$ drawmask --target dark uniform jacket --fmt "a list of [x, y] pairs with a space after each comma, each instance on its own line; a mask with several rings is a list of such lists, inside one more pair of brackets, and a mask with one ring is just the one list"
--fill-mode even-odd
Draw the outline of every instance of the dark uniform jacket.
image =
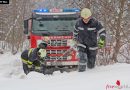
[[32, 51], [27, 50], [23, 51], [21, 55], [21, 58], [24, 60], [28, 60], [32, 62], [36, 61], [37, 59], [38, 61], [38, 57], [39, 58], [37, 53], [39, 50], [39, 48], [35, 48], [35, 49], [30, 50]]
[[74, 35], [74, 39], [75, 39], [81, 44], [77, 44], [80, 46], [86, 48], [87, 47], [91, 50], [96, 50], [98, 48], [97, 45], [97, 36], [98, 34], [100, 38], [105, 39], [105, 34], [106, 34], [105, 30], [101, 24], [101, 23], [96, 20], [97, 19], [91, 18], [87, 24], [83, 22], [84, 21], [80, 18], [77, 22], [75, 26]]

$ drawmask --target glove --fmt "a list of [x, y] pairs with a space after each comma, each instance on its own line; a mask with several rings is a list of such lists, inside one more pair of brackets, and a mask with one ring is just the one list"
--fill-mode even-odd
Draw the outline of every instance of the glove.
[[79, 43], [79, 41], [75, 39], [73, 39], [73, 43], [74, 45]]
[[98, 42], [98, 46], [99, 48], [103, 48], [105, 45], [105, 40], [104, 40], [100, 38]]
[[33, 62], [34, 67], [35, 66], [40, 67], [41, 64], [40, 61], [36, 60]]

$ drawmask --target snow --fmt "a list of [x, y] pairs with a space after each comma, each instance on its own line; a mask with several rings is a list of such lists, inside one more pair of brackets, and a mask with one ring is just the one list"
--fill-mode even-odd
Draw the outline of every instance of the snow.
[[[22, 66], [20, 58], [20, 53], [16, 55], [12, 55], [9, 53], [5, 53], [7, 54], [0, 55], [0, 90], [130, 90], [130, 64], [124, 64], [126, 63], [121, 64], [119, 63], [112, 65], [96, 67], [93, 69], [92, 70], [88, 69], [84, 72], [80, 73], [76, 71], [68, 73], [65, 72], [65, 73], [56, 72], [52, 75], [44, 75], [40, 73], [35, 72], [31, 72], [27, 75], [24, 74], [22, 68]], [[121, 84], [121, 85], [119, 86], [123, 88], [119, 89], [117, 87], [116, 81], [119, 80]], [[113, 86], [113, 88], [110, 87]], [[128, 87], [125, 87], [126, 86]]]

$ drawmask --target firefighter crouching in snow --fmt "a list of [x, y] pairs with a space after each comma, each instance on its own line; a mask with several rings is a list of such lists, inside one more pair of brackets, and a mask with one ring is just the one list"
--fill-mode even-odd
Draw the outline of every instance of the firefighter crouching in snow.
[[21, 55], [21, 58], [22, 60], [24, 73], [27, 74], [31, 71], [40, 70], [41, 63], [40, 60], [44, 60], [46, 56], [46, 50], [47, 44], [44, 42], [43, 42], [39, 44], [37, 48], [32, 48], [28, 50], [23, 51]]
[[[105, 38], [106, 32], [104, 28], [103, 27], [100, 22], [99, 22], [90, 16], [92, 15], [91, 11], [88, 8], [85, 8], [81, 10], [81, 17], [76, 23], [74, 33], [74, 39], [77, 43], [78, 50], [79, 56], [79, 69], [78, 67], [79, 72], [82, 72], [86, 70], [86, 66], [91, 69], [94, 68], [95, 64], [96, 56], [98, 47], [99, 48], [101, 48], [105, 46]], [[97, 36], [99, 33], [99, 39], [97, 42]]]

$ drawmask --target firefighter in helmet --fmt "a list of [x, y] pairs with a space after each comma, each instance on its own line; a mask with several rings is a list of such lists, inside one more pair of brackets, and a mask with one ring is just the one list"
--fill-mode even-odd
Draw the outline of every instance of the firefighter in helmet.
[[32, 48], [28, 50], [24, 50], [21, 55], [21, 58], [22, 60], [24, 73], [27, 74], [31, 71], [40, 70], [41, 63], [40, 60], [44, 60], [46, 56], [47, 53], [46, 52], [47, 43], [45, 42], [43, 42], [39, 44], [37, 48]]
[[[90, 10], [91, 9], [85, 8], [81, 10], [81, 19], [80, 17], [76, 23], [75, 28], [75, 29], [73, 33], [74, 35], [74, 39], [77, 43], [78, 50], [79, 56], [79, 69], [78, 67], [79, 72], [82, 72], [86, 70], [86, 66], [91, 69], [94, 68], [95, 64], [96, 56], [98, 47], [99, 48], [101, 48], [105, 46], [105, 40], [106, 32], [105, 30], [99, 21], [98, 21], [94, 18], [92, 18], [92, 14]], [[97, 36], [99, 36], [98, 40], [97, 37]]]

